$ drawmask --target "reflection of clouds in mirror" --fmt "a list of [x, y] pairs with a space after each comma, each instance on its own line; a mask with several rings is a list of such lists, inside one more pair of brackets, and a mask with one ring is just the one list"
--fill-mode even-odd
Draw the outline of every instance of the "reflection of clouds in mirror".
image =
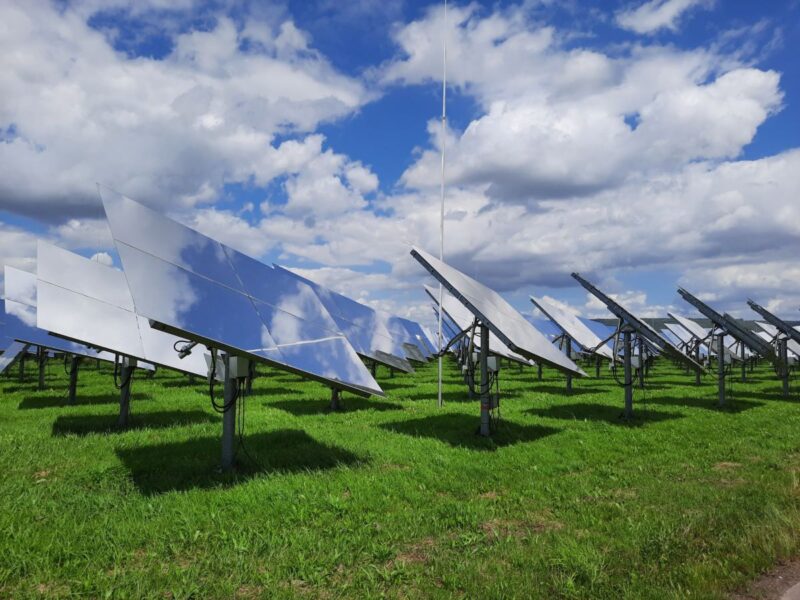
[[141, 359], [146, 359], [140, 338], [135, 314], [129, 311], [40, 280], [38, 286], [39, 303], [38, 310], [38, 326], [42, 329], [129, 356]]
[[[191, 355], [181, 361], [173, 347], [177, 337], [150, 328], [148, 320], [135, 314], [133, 310], [133, 302], [124, 273], [76, 254], [41, 242], [38, 246], [38, 275], [43, 296], [39, 314], [39, 324], [51, 331], [145, 361], [200, 375], [206, 375], [203, 357]], [[105, 360], [114, 359], [108, 352], [94, 355]], [[79, 348], [78, 344], [70, 343], [70, 348]], [[93, 355], [84, 348], [82, 354]], [[162, 284], [157, 291], [165, 289]]]
[[192, 286], [188, 274], [165, 261], [152, 258], [142, 265], [137, 258], [138, 251], [125, 244], [120, 243], [117, 248], [125, 269], [136, 313], [179, 326], [183, 324], [182, 315], [188, 314], [199, 299]]
[[207, 369], [203, 353], [199, 348], [182, 359], [178, 355], [174, 348], [174, 344], [182, 339], [171, 334], [153, 329], [149, 325], [149, 321], [145, 317], [137, 316], [137, 323], [144, 351], [144, 358], [148, 361], [168, 367], [202, 376], [207, 375]]
[[106, 188], [101, 188], [100, 193], [114, 239], [153, 255], [163, 260], [234, 289], [242, 289], [221, 244], [127, 197]]
[[18, 318], [26, 327], [36, 327], [37, 321], [37, 312], [36, 307], [6, 299], [5, 302], [5, 310], [7, 315]]
[[37, 275], [38, 279], [91, 297], [133, 312], [133, 304], [124, 273], [116, 269], [39, 240], [37, 247]]
[[118, 194], [102, 191], [103, 202], [134, 301], [135, 311], [145, 317], [221, 345], [255, 354], [311, 375], [378, 392], [380, 388], [347, 342], [313, 290], [295, 279], [285, 285], [285, 276], [275, 276], [272, 269], [190, 229], [184, 227]]
[[11, 267], [6, 265], [4, 271], [4, 290], [5, 298], [19, 303], [34, 307], [36, 306], [36, 275], [32, 273]]
[[24, 348], [26, 344], [14, 341], [4, 348], [3, 354], [0, 357], [0, 374], [2, 374], [5, 370], [16, 358], [20, 354]]

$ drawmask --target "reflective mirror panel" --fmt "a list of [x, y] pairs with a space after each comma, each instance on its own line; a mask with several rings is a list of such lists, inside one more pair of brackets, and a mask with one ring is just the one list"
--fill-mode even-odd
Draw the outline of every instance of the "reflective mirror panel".
[[706, 369], [691, 357], [686, 354], [664, 337], [647, 323], [636, 316], [618, 302], [608, 296], [576, 273], [571, 274], [584, 288], [601, 301], [612, 314], [632, 328], [651, 350], [653, 354], [663, 353], [683, 363], [696, 371], [702, 372]]
[[[136, 313], [156, 323], [156, 328], [235, 353], [249, 355], [283, 369], [362, 395], [383, 393], [338, 327], [337, 323], [313, 290], [299, 280], [261, 263], [182, 225], [117, 193], [101, 189], [101, 196], [126, 276]], [[169, 236], [169, 240], [154, 239], [160, 236]]]
[[303, 282], [311, 288], [334, 320], [338, 329], [347, 339], [360, 356], [406, 372], [413, 372], [413, 367], [405, 360], [406, 352], [401, 342], [393, 339], [384, 322], [380, 319], [375, 310], [292, 272], [278, 265], [274, 265], [275, 270]]
[[139, 360], [143, 368], [150, 363], [204, 377], [207, 371], [201, 352], [193, 353], [181, 360], [173, 346], [181, 338], [151, 329], [147, 320], [133, 312], [133, 302], [129, 292], [125, 274], [120, 271], [41, 241], [37, 249], [39, 303], [37, 321], [40, 327], [57, 335]]
[[12, 341], [4, 348], [2, 356], [0, 356], [0, 375], [4, 372], [25, 349], [26, 344], [16, 341]]
[[668, 315], [673, 319], [686, 331], [698, 340], [704, 340], [708, 335], [709, 331], [694, 321], [688, 318], [668, 312]]
[[[456, 332], [471, 328], [475, 319], [474, 315], [461, 303], [455, 298], [447, 292], [443, 292], [442, 297], [442, 303], [443, 315], [447, 318], [443, 320], [443, 324], [448, 321], [454, 322]], [[532, 361], [512, 351], [490, 330], [489, 335], [489, 346], [492, 353], [524, 364], [533, 365]], [[438, 308], [438, 290], [425, 286], [426, 293], [436, 302]], [[476, 334], [476, 345], [480, 337]]]
[[490, 329], [510, 350], [527, 358], [547, 364], [561, 371], [583, 376], [585, 374], [576, 364], [557, 349], [515, 309], [497, 293], [421, 249], [415, 247], [411, 253], [452, 294]]
[[6, 299], [3, 305], [4, 335], [8, 341], [15, 340], [63, 352], [107, 360], [114, 358], [99, 354], [94, 350], [83, 345], [49, 335], [48, 331], [42, 329], [37, 326], [38, 303], [36, 287], [36, 275], [6, 265], [5, 269], [6, 287]]
[[575, 341], [586, 351], [603, 357], [609, 360], [613, 360], [612, 351], [604, 344], [602, 339], [596, 335], [574, 314], [562, 308], [556, 304], [544, 298], [536, 298], [531, 295], [530, 300], [544, 315], [550, 319], [568, 336]]

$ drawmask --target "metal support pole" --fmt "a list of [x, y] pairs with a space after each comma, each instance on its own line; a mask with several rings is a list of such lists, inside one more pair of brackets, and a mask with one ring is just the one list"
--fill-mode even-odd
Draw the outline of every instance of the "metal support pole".
[[390, 367], [390, 378], [393, 378], [394, 376], [394, 368], [392, 367]]
[[[566, 337], [566, 353], [567, 357], [571, 360], [572, 348], [572, 341], [570, 337]], [[572, 391], [572, 375], [568, 373], [566, 376], [566, 391], [569, 395]]]
[[489, 330], [487, 326], [481, 323], [480, 328], [480, 332], [481, 346], [479, 355], [480, 375], [481, 379], [480, 386], [480, 397], [481, 409], [480, 432], [480, 436], [488, 436], [491, 434], [490, 427], [491, 391], [488, 382]]
[[597, 355], [595, 361], [595, 366], [596, 378], [600, 379], [599, 378], [600, 376], [601, 364], [601, 358]]
[[336, 388], [331, 388], [331, 396], [330, 411], [337, 411], [341, 409], [340, 396], [340, 390]]
[[639, 337], [638, 341], [639, 359], [639, 367], [638, 371], [639, 387], [643, 389], [644, 388], [645, 370], [645, 347], [644, 343], [643, 338]]
[[742, 383], [745, 383], [747, 378], [747, 366], [745, 349], [745, 345], [741, 342], [739, 343], [740, 349], [741, 371], [741, 379]]
[[18, 378], [20, 383], [23, 383], [25, 378], [25, 363], [27, 351], [27, 346], [21, 353], [19, 364], [19, 371]]
[[624, 373], [624, 379], [625, 407], [624, 412], [625, 418], [631, 419], [633, 415], [633, 391], [632, 368], [632, 353], [631, 330], [627, 328], [622, 330], [623, 336], [623, 351]]
[[69, 382], [68, 405], [76, 405], [77, 384], [78, 380], [78, 370], [80, 359], [78, 355], [72, 355], [70, 363]]
[[[698, 364], [700, 364], [700, 347], [701, 345], [698, 339], [695, 348], [695, 359]], [[695, 377], [695, 384], [700, 387], [701, 384], [701, 372], [696, 370]]]
[[373, 378], [376, 377], [377, 369], [377, 363], [376, 361], [372, 361], [370, 365], [370, 371]]
[[45, 388], [45, 369], [47, 356], [45, 348], [39, 346], [38, 351], [38, 390], [42, 392]]
[[779, 353], [780, 359], [783, 364], [782, 381], [782, 392], [784, 397], [789, 397], [789, 369], [788, 354], [787, 339], [784, 337], [779, 340]]
[[232, 375], [230, 368], [231, 357], [227, 354], [222, 354], [222, 359], [224, 367], [224, 405], [226, 408], [223, 414], [222, 445], [222, 458], [221, 467], [223, 472], [229, 472], [235, 467], [235, 442], [236, 426], [237, 380]]
[[538, 364], [537, 362], [537, 376], [539, 381], [542, 381], [542, 365], [540, 361]]
[[719, 397], [718, 405], [723, 408], [726, 404], [725, 397], [725, 367], [724, 352], [725, 348], [724, 343], [724, 334], [720, 333], [718, 336], [717, 355], [718, 365], [718, 375]]
[[120, 390], [120, 408], [117, 425], [121, 428], [125, 428], [129, 425], [130, 411], [130, 401], [132, 376], [136, 363], [135, 359], [123, 358], [120, 371], [120, 379], [122, 384]]

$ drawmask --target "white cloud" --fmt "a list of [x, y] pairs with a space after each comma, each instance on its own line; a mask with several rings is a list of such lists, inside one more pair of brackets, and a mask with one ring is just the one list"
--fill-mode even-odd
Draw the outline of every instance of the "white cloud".
[[[779, 74], [752, 68], [707, 50], [682, 51], [669, 46], [632, 47], [628, 53], [605, 54], [562, 46], [562, 38], [550, 28], [527, 21], [523, 9], [512, 9], [482, 17], [475, 7], [456, 9], [450, 23], [448, 42], [454, 48], [448, 56], [448, 79], [478, 100], [484, 111], [462, 131], [448, 132], [448, 181], [454, 185], [485, 185], [494, 199], [535, 203], [543, 199], [589, 195], [622, 185], [631, 175], [657, 174], [695, 160], [716, 160], [736, 157], [753, 138], [758, 127], [782, 105]], [[405, 56], [383, 66], [384, 83], [436, 81], [441, 75], [441, 11], [432, 9], [425, 18], [401, 28], [395, 37]], [[404, 173], [403, 183], [413, 188], [436, 187], [439, 181], [441, 139], [436, 122], [430, 121], [431, 147]]]
[[106, 266], [111, 267], [113, 266], [113, 259], [109, 253], [105, 252], [99, 252], [91, 256], [91, 260], [92, 260]]
[[680, 20], [689, 10], [700, 7], [709, 8], [714, 4], [713, 0], [650, 0], [637, 7], [619, 12], [616, 16], [617, 23], [623, 28], [642, 34], [651, 34], [663, 29], [676, 31]]
[[[94, 3], [59, 9], [49, 3], [12, 1], [0, 5], [0, 51], [5, 59], [0, 75], [0, 124], [14, 131], [0, 146], [0, 196], [3, 208], [56, 220], [66, 214], [75, 218], [99, 214], [94, 185], [99, 181], [156, 205], [187, 207], [214, 200], [225, 183], [255, 181], [262, 184], [280, 174], [280, 162], [270, 163], [271, 156], [282, 153], [271, 144], [276, 133], [313, 131], [320, 123], [351, 113], [369, 99], [363, 84], [340, 74], [308, 45], [307, 37], [288, 20], [278, 25], [247, 22], [242, 30], [224, 16], [208, 31], [191, 31], [175, 36], [175, 49], [163, 60], [127, 57], [111, 48], [104, 34], [89, 27], [86, 21]], [[243, 42], [252, 42], [247, 50], [241, 50]]]

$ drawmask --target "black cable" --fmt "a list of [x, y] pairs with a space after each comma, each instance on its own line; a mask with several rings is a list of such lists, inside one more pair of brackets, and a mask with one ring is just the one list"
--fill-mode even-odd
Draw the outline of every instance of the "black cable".
[[238, 380], [239, 389], [239, 395], [242, 399], [237, 418], [237, 425], [239, 442], [237, 452], [239, 447], [243, 451], [249, 462], [253, 464], [256, 470], [260, 471], [263, 470], [260, 464], [249, 452], [244, 442], [244, 438], [246, 423], [245, 418], [246, 420], [246, 395], [243, 393], [245, 384], [244, 380]]
[[114, 384], [116, 389], [120, 390], [125, 387], [129, 385], [133, 379], [134, 370], [132, 367], [129, 371], [127, 379], [121, 383], [119, 381], [119, 367], [120, 365], [119, 360], [120, 356], [115, 354], [114, 373]]

